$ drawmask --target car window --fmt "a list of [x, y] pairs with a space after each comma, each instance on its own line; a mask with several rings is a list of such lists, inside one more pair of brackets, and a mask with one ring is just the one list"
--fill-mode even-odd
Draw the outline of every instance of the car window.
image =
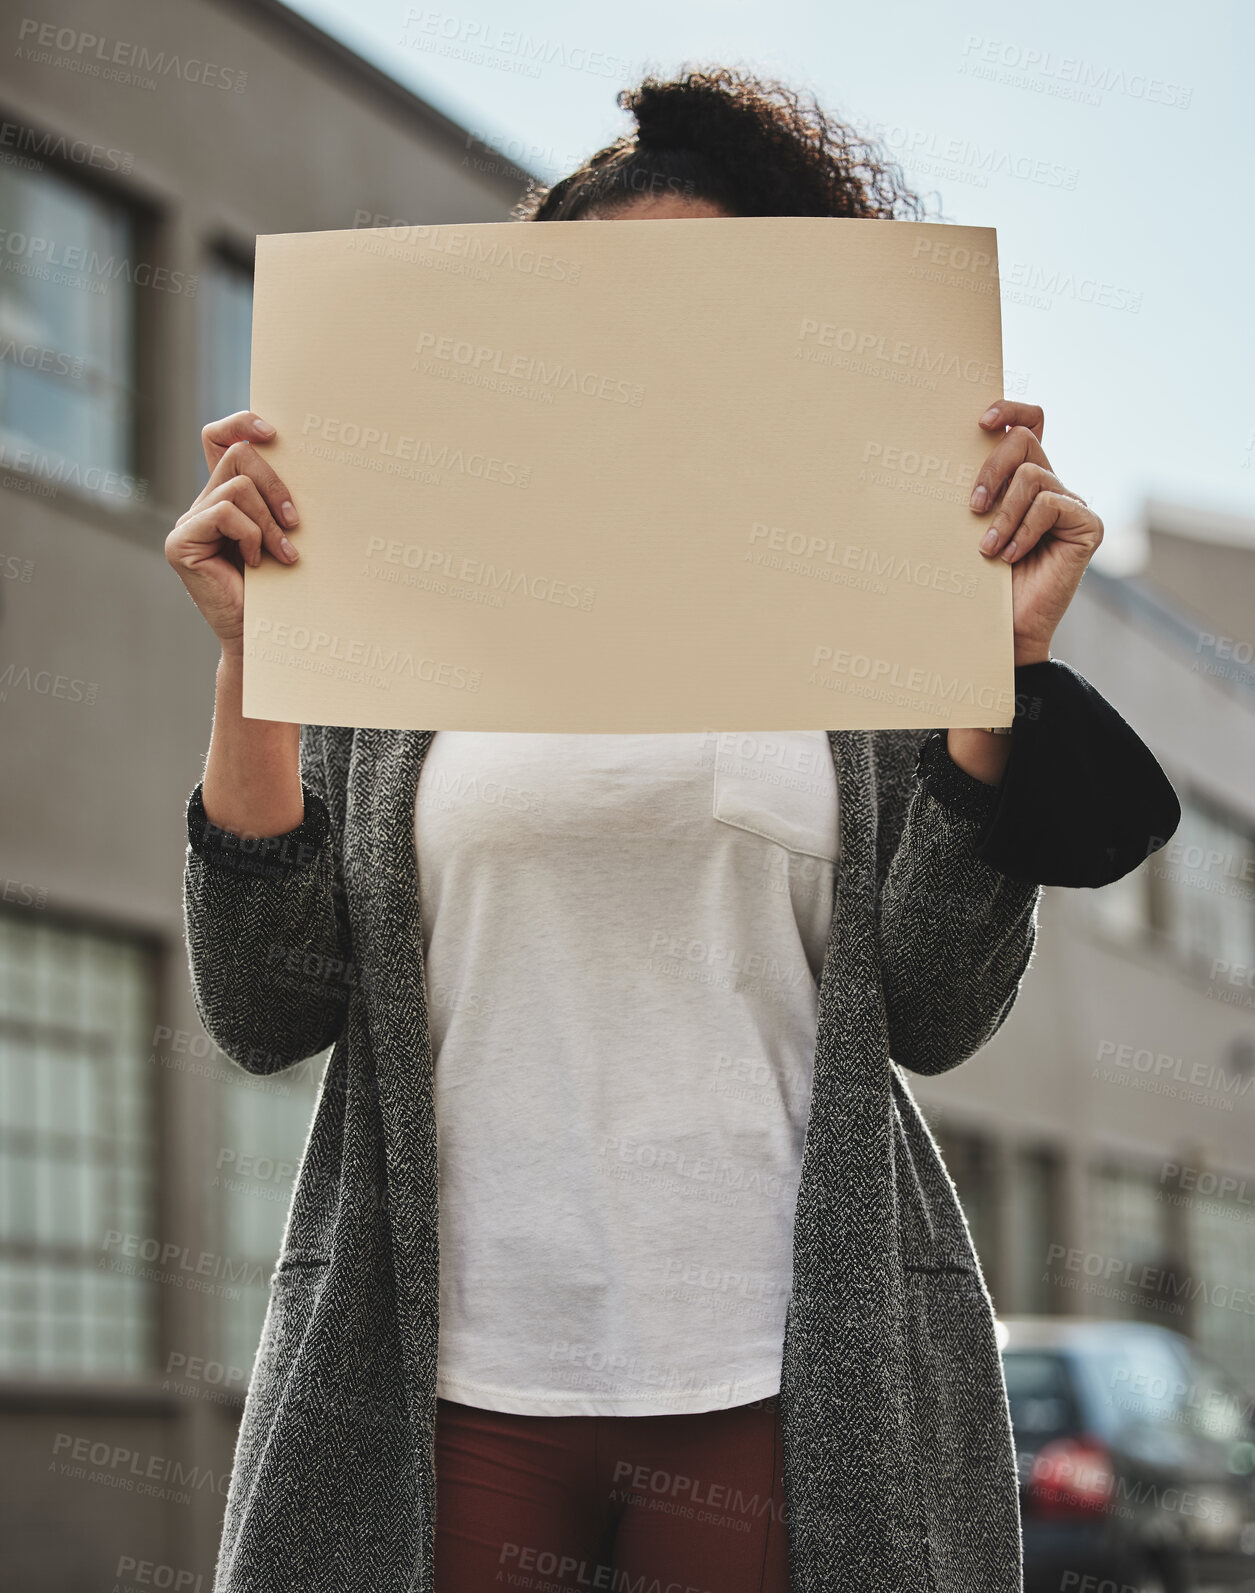
[[1255, 1471], [1255, 1395], [1243, 1388], [1220, 1365], [1194, 1346], [1188, 1345], [1181, 1351], [1189, 1369], [1187, 1388], [1184, 1405], [1186, 1419], [1197, 1436], [1205, 1441], [1234, 1448], [1234, 1470]]
[[1041, 1442], [1080, 1429], [1079, 1414], [1075, 1392], [1066, 1362], [1062, 1355], [1050, 1352], [1008, 1349], [1003, 1353], [1003, 1365], [1012, 1423], [1018, 1442]]
[[1096, 1395], [1113, 1417], [1116, 1428], [1168, 1430], [1179, 1433], [1188, 1432], [1185, 1403], [1189, 1370], [1168, 1339], [1153, 1332], [1136, 1331], [1096, 1343], [1087, 1355], [1093, 1372]]

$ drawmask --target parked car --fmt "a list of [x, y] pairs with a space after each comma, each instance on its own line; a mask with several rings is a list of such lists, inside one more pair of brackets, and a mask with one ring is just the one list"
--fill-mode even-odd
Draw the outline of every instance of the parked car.
[[998, 1325], [1019, 1469], [1027, 1593], [1255, 1593], [1255, 1395], [1183, 1335], [1146, 1323], [1007, 1316]]

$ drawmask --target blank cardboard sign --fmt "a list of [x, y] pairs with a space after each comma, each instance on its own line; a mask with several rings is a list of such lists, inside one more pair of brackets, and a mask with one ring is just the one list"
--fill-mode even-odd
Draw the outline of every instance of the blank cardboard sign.
[[272, 235], [257, 240], [251, 406], [279, 429], [265, 452], [291, 490], [301, 517], [294, 567], [268, 558], [246, 573], [244, 712], [253, 718], [364, 727], [608, 733], [965, 726], [1012, 722], [1011, 568], [981, 556], [969, 491], [992, 442], [977, 419], [1002, 392], [1000, 309], [994, 230], [901, 221], [759, 217], [478, 224]]

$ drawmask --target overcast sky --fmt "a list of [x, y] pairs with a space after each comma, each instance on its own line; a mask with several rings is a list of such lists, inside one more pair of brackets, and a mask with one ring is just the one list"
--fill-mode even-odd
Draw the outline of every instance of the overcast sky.
[[1140, 548], [1130, 529], [1147, 494], [1255, 518], [1255, 353], [1250, 193], [1255, 147], [1248, 68], [1255, 57], [1255, 6], [1246, 1], [1055, 0], [1046, 8], [979, 0], [943, 7], [930, 0], [886, 0], [856, 7], [789, 0], [646, 0], [607, 9], [547, 0], [461, 0], [411, 6], [392, 0], [300, 0], [297, 9], [451, 116], [551, 179], [630, 126], [614, 95], [645, 73], [716, 63], [748, 67], [815, 93], [825, 108], [882, 139], [937, 220], [997, 228], [1003, 283], [1004, 366], [1046, 412], [1045, 446], [1056, 472], [1103, 516], [1108, 534], [1098, 559], [1114, 571], [1136, 562]]

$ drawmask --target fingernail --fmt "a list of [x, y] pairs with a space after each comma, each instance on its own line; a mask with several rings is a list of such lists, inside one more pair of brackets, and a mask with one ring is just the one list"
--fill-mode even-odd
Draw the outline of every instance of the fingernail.
[[280, 512], [285, 524], [290, 527], [294, 527], [298, 521], [298, 516], [293, 504], [289, 500], [285, 500], [281, 505]]
[[1002, 551], [1002, 558], [1009, 563], [1014, 557], [1016, 549], [1016, 544], [1013, 538]]
[[276, 430], [273, 424], [255, 417], [253, 422], [254, 430], [260, 435], [266, 437], [274, 435]]
[[997, 544], [998, 534], [996, 528], [991, 527], [985, 534], [981, 541], [980, 546], [982, 551], [988, 553], [993, 551]]
[[286, 557], [294, 561], [300, 556], [296, 548], [285, 536], [281, 538], [281, 545]]
[[999, 412], [998, 406], [994, 405], [989, 408], [980, 418], [980, 424], [990, 424], [996, 419]]
[[980, 513], [988, 506], [988, 492], [985, 486], [981, 484], [976, 486], [971, 496], [970, 506], [973, 511]]

